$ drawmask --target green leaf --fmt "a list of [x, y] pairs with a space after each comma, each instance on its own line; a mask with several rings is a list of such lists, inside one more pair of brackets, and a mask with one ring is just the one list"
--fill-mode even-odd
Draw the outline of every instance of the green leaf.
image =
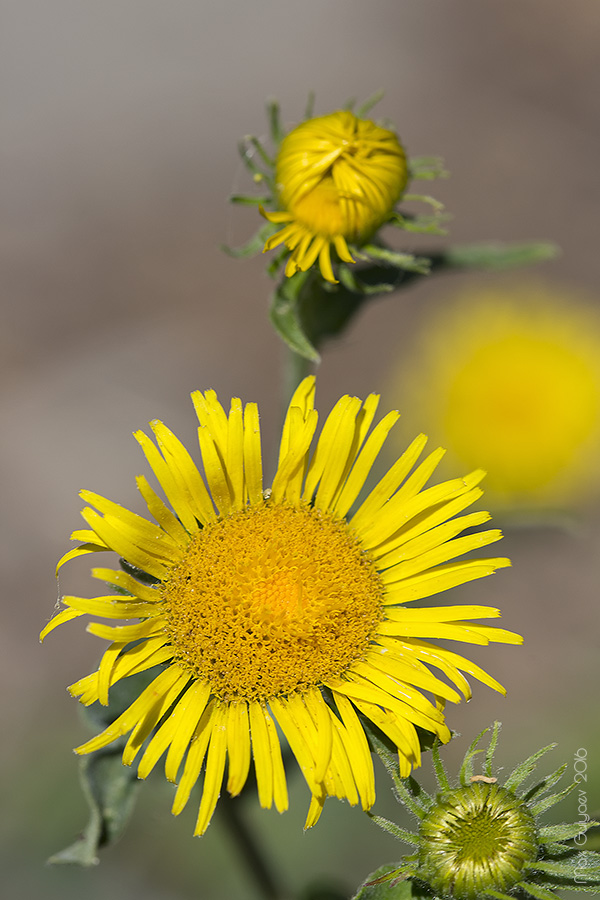
[[447, 248], [442, 255], [446, 265], [455, 268], [474, 268], [500, 270], [536, 263], [553, 259], [560, 253], [559, 249], [555, 244], [548, 242], [526, 242], [520, 243], [483, 242], [479, 243], [460, 245]]
[[47, 861], [51, 864], [76, 864], [82, 866], [90, 866], [98, 863], [98, 849], [114, 842], [123, 832], [134, 806], [140, 784], [135, 771], [121, 763], [123, 745], [121, 741], [118, 746], [103, 749], [80, 759], [80, 777], [83, 792], [90, 809], [89, 821], [80, 838], [67, 848], [54, 855]]
[[389, 864], [379, 868], [369, 876], [354, 896], [352, 900], [418, 900], [418, 898], [431, 898], [431, 893], [422, 886], [417, 885], [406, 877], [402, 870], [402, 866], [396, 866]]
[[277, 332], [293, 351], [306, 359], [316, 362], [320, 361], [320, 356], [307, 334], [301, 318], [298, 296], [302, 286], [307, 279], [308, 273], [300, 272], [290, 278], [284, 277], [277, 287], [273, 294], [270, 310], [270, 319]]
[[[64, 850], [52, 856], [47, 862], [54, 864], [76, 864], [87, 867], [98, 863], [98, 849], [116, 841], [125, 828], [135, 803], [140, 782], [137, 777], [137, 769], [122, 765], [122, 754], [126, 741], [122, 738], [110, 745], [81, 758], [79, 764], [79, 771], [82, 790], [90, 810], [89, 821], [80, 838]], [[105, 729], [123, 713], [140, 694], [163, 670], [165, 666], [154, 666], [147, 670], [123, 679], [110, 688], [108, 707], [97, 702], [88, 707], [81, 707], [82, 716], [96, 733]]]

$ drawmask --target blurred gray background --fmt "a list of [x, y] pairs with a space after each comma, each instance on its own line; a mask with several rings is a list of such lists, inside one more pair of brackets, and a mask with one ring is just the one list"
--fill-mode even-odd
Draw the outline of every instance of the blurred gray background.
[[[45, 858], [71, 841], [87, 819], [71, 750], [87, 733], [63, 687], [94, 667], [101, 645], [77, 623], [62, 627], [40, 649], [37, 633], [51, 615], [58, 593], [52, 569], [80, 522], [78, 490], [87, 487], [140, 510], [133, 477], [146, 468], [131, 432], [158, 416], [192, 445], [195, 431], [189, 391], [213, 386], [226, 403], [232, 394], [260, 402], [266, 444], [274, 440], [279, 422], [279, 375], [284, 353], [265, 316], [270, 286], [262, 260], [231, 261], [219, 245], [242, 243], [258, 225], [257, 212], [227, 207], [229, 193], [252, 188], [235, 150], [241, 135], [266, 133], [264, 100], [277, 96], [288, 124], [300, 120], [309, 89], [316, 90], [318, 114], [385, 89], [377, 114], [391, 118], [411, 154], [443, 154], [453, 178], [430, 187], [452, 213], [452, 240], [548, 238], [562, 245], [563, 256], [534, 273], [554, 285], [598, 292], [600, 5], [596, 0], [338, 0], [219, 2], [180, 0], [5, 0], [0, 5], [2, 327], [0, 331], [3, 588], [0, 664], [3, 693], [1, 868], [10, 900], [124, 897], [164, 900], [255, 897], [218, 817], [203, 840], [192, 839], [194, 804], [177, 820], [169, 815], [171, 789], [160, 776], [145, 787], [130, 830], [93, 871], [43, 867]], [[449, 723], [465, 735], [446, 755], [457, 760], [474, 734], [497, 717], [505, 723], [499, 759], [508, 765], [545, 742], [560, 741], [552, 762], [569, 761], [580, 746], [588, 749], [590, 808], [598, 808], [598, 515], [592, 511], [575, 529], [510, 532], [502, 550], [513, 557], [514, 568], [460, 593], [464, 601], [502, 606], [505, 626], [525, 633], [525, 648], [495, 647], [470, 653], [508, 687], [508, 700], [479, 685], [471, 704], [449, 710]], [[295, 891], [309, 871], [350, 891], [377, 865], [400, 856], [405, 849], [377, 831], [360, 812], [331, 800], [317, 829], [300, 834], [308, 799], [298, 777], [289, 814], [250, 812]], [[325, 411], [340, 394], [378, 391], [414, 328], [464, 282], [491, 275], [441, 279], [372, 303], [343, 339], [328, 349], [319, 373], [318, 404]], [[62, 593], [90, 592], [89, 561], [71, 565], [61, 578]], [[379, 810], [398, 819], [381, 778]], [[564, 816], [577, 817], [574, 799]]]

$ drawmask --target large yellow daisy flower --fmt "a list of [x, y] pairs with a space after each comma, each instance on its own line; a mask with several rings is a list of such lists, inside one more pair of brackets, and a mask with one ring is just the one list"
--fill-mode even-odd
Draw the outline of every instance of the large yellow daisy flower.
[[288, 133], [281, 143], [276, 161], [275, 178], [282, 211], [261, 213], [271, 222], [286, 226], [266, 240], [264, 252], [282, 244], [291, 251], [285, 270], [286, 276], [309, 269], [318, 258], [322, 276], [330, 282], [336, 283], [331, 261], [331, 249], [333, 245], [340, 260], [351, 263], [355, 261], [348, 247], [348, 242], [360, 244], [373, 234], [390, 216], [407, 183], [408, 170], [404, 151], [395, 134], [371, 121], [359, 118], [350, 111], [339, 111], [328, 115], [307, 120]]
[[373, 767], [361, 716], [377, 725], [398, 748], [400, 773], [405, 776], [421, 761], [417, 726], [446, 741], [451, 737], [442, 712], [444, 701], [471, 695], [463, 671], [502, 692], [502, 687], [476, 665], [426, 640], [440, 638], [485, 645], [491, 641], [521, 643], [515, 634], [464, 620], [499, 616], [498, 610], [479, 606], [410, 607], [406, 605], [510, 565], [506, 558], [458, 560], [464, 553], [500, 539], [498, 530], [459, 534], [488, 520], [487, 512], [458, 515], [480, 497], [481, 471], [423, 490], [444, 451], [436, 450], [414, 468], [427, 440], [420, 435], [352, 513], [374, 461], [399, 413], [390, 412], [370, 431], [379, 397], [342, 397], [331, 412], [311, 453], [317, 423], [313, 377], [305, 379], [293, 395], [284, 425], [277, 470], [270, 489], [264, 491], [257, 405], [233, 399], [228, 416], [212, 391], [194, 393], [205, 480], [178, 439], [159, 420], [151, 423], [158, 447], [142, 431], [135, 434], [171, 507], [165, 505], [142, 475], [136, 480], [153, 522], [89, 491], [81, 492], [88, 505], [81, 513], [90, 528], [71, 535], [83, 544], [66, 554], [58, 565], [81, 554], [110, 549], [150, 578], [141, 580], [124, 571], [97, 567], [92, 574], [120, 592], [95, 598], [63, 597], [64, 607], [41, 633], [83, 614], [136, 622], [123, 625], [89, 624], [88, 631], [111, 642], [97, 670], [69, 688], [84, 704], [107, 703], [110, 687], [123, 678], [161, 664], [165, 667], [124, 713], [103, 732], [76, 749], [81, 754], [92, 752], [130, 732], [122, 760], [129, 766], [140, 752], [138, 775], [144, 779], [166, 752], [165, 776], [177, 784], [172, 813], [182, 811], [205, 763], [203, 790], [195, 832], [202, 835], [211, 820], [227, 765], [227, 791], [236, 796], [245, 784], [253, 755], [260, 804], [285, 811], [288, 800], [279, 729], [294, 753], [312, 795], [306, 826], [314, 825], [329, 794], [370, 809], [375, 799]]
[[498, 507], [532, 510], [547, 507], [568, 507], [597, 494], [600, 482], [600, 319], [594, 309], [574, 297], [535, 283], [473, 289], [442, 308], [437, 317], [430, 317], [416, 343], [416, 354], [403, 362], [401, 371], [391, 386], [395, 395], [403, 398], [407, 418], [412, 423], [426, 422], [448, 451], [448, 463], [461, 466], [482, 465], [489, 473], [486, 483], [488, 501]]

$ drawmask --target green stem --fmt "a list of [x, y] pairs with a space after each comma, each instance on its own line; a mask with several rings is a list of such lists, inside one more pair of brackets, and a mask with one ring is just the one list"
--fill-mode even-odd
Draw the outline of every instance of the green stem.
[[252, 833], [243, 817], [241, 808], [242, 802], [236, 798], [232, 798], [225, 792], [221, 797], [219, 803], [219, 809], [226, 823], [227, 828], [261, 895], [266, 900], [286, 900], [290, 895], [283, 890], [271, 869], [255, 838], [255, 833]]
[[284, 387], [285, 393], [284, 401], [286, 410], [293, 393], [304, 378], [312, 373], [314, 367], [314, 363], [294, 351], [288, 347], [285, 369]]

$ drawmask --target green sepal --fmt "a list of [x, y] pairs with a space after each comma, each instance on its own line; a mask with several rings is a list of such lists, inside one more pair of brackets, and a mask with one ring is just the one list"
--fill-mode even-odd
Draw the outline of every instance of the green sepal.
[[444, 792], [452, 790], [448, 777], [441, 759], [439, 749], [440, 745], [439, 741], [435, 740], [432, 750], [432, 759], [437, 782], [440, 790]]
[[355, 113], [357, 117], [363, 119], [371, 110], [375, 106], [381, 101], [384, 96], [384, 90], [379, 90], [364, 101], [361, 105], [356, 108]]
[[221, 245], [221, 249], [229, 256], [235, 258], [247, 258], [255, 256], [262, 253], [266, 239], [275, 232], [276, 228], [272, 223], [268, 222], [260, 228], [246, 243], [239, 247], [233, 248], [226, 245]]
[[387, 263], [394, 268], [412, 273], [423, 275], [429, 274], [431, 267], [431, 262], [429, 258], [416, 256], [410, 253], [400, 253], [381, 246], [371, 244], [363, 246], [359, 251], [353, 249], [358, 258], [367, 259], [371, 259]]
[[419, 157], [411, 157], [409, 160], [409, 166], [410, 180], [434, 180], [440, 178], [448, 178], [450, 174], [444, 165], [444, 161], [441, 157], [431, 156], [421, 156]]
[[138, 581], [147, 585], [154, 585], [159, 583], [159, 579], [153, 576], [130, 563], [125, 558], [120, 558], [119, 563], [122, 569]]
[[272, 199], [270, 195], [263, 196], [243, 195], [234, 194], [229, 197], [229, 202], [237, 205], [258, 207], [259, 206], [264, 206], [270, 203]]
[[582, 825], [582, 829], [590, 828], [586, 835], [586, 847], [592, 851], [600, 851], [600, 825], [598, 821], [600, 818], [600, 811], [596, 811], [591, 821], [586, 826]]
[[534, 770], [540, 758], [552, 749], [556, 748], [557, 744], [553, 743], [537, 751], [517, 766], [514, 769], [504, 783], [503, 786], [506, 790], [515, 791], [531, 774]]
[[394, 226], [404, 231], [422, 234], [429, 234], [443, 236], [447, 234], [447, 229], [441, 226], [441, 221], [446, 221], [451, 217], [438, 213], [431, 215], [410, 215], [403, 213], [396, 212], [392, 216], [386, 223]]
[[520, 882], [515, 886], [522, 889], [535, 898], [535, 900], [558, 900], [558, 895], [552, 891], [538, 884], [527, 882]]
[[545, 826], [539, 829], [539, 837], [543, 843], [559, 841], [571, 840], [586, 832], [591, 828], [598, 824], [593, 821], [586, 823], [574, 823]]
[[492, 777], [492, 771], [493, 759], [502, 725], [499, 721], [495, 721], [492, 729], [492, 733], [486, 753], [485, 758], [485, 773], [487, 777]]
[[[600, 863], [597, 854], [589, 854], [585, 857], [584, 852], [574, 853], [566, 860], [557, 861], [541, 859], [530, 865], [531, 869], [559, 879], [568, 879], [570, 884], [578, 873], [587, 883], [600, 883]], [[589, 866], [587, 860], [593, 856], [593, 865], [591, 859]]]
[[273, 100], [267, 102], [267, 115], [269, 123], [269, 131], [271, 140], [275, 146], [278, 146], [285, 135], [281, 126], [280, 113], [280, 108], [278, 102]]
[[459, 773], [459, 779], [462, 786], [465, 787], [469, 786], [474, 773], [473, 761], [476, 756], [485, 752], [485, 748], [479, 748], [478, 745], [482, 738], [491, 729], [488, 727], [481, 732], [471, 743], [464, 756]]
[[406, 778], [401, 778], [399, 772], [397, 751], [392, 750], [389, 740], [373, 724], [363, 718], [361, 720], [369, 741], [383, 763], [393, 782], [393, 792], [398, 802], [404, 805], [415, 815], [421, 819], [425, 817], [432, 803], [432, 799], [417, 781], [410, 776]]
[[402, 865], [398, 866], [388, 864], [382, 866], [373, 872], [365, 881], [351, 900], [422, 900], [430, 900], [433, 896], [430, 890], [423, 883], [414, 881], [403, 872]]
[[522, 799], [529, 802], [537, 796], [540, 796], [556, 784], [563, 776], [567, 768], [567, 764], [565, 763], [556, 770], [530, 789], [523, 795]]
[[379, 815], [367, 812], [370, 819], [381, 828], [392, 835], [399, 840], [405, 843], [412, 844], [419, 844], [419, 837], [414, 833], [402, 828], [389, 820]]
[[535, 804], [530, 806], [531, 813], [536, 817], [564, 799], [567, 796], [578, 786], [574, 783], [571, 784], [562, 791], [551, 795], [547, 797]]
[[48, 864], [73, 864], [85, 867], [99, 864], [98, 851], [101, 847], [114, 843], [120, 836], [125, 828], [135, 804], [140, 784], [135, 771], [123, 765], [121, 759], [124, 740], [80, 759], [79, 765], [81, 787], [90, 810], [89, 821], [81, 835], [74, 843], [48, 859]]

